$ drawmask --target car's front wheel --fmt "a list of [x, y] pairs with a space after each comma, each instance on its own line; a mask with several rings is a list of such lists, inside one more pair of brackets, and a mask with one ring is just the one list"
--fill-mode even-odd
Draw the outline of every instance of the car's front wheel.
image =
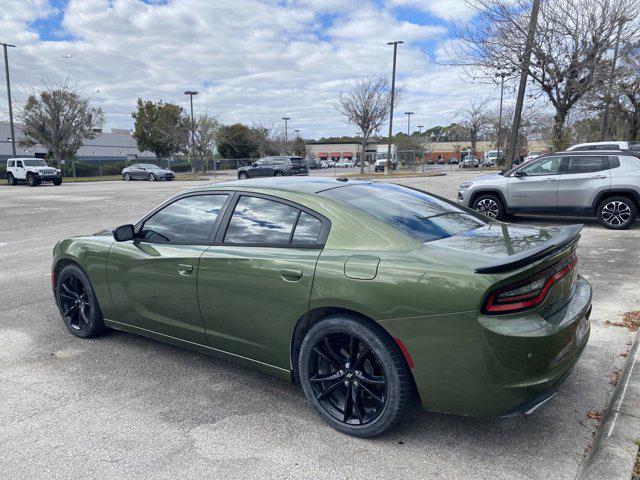
[[238, 178], [241, 180], [244, 180], [248, 178], [248, 174], [245, 172], [241, 172], [238, 174]]
[[313, 326], [303, 339], [298, 360], [298, 373], [306, 397], [322, 418], [335, 429], [354, 436], [369, 437], [379, 435], [400, 420], [409, 403], [412, 392], [410, 373], [400, 351], [391, 338], [378, 325], [348, 316], [332, 316], [324, 319]]
[[474, 200], [472, 208], [478, 212], [490, 218], [499, 220], [505, 218], [505, 210], [502, 201], [495, 195], [488, 194], [486, 195], [481, 195]]
[[636, 221], [637, 215], [637, 208], [633, 201], [626, 197], [618, 196], [614, 196], [605, 199], [598, 205], [597, 215], [598, 219], [602, 225], [609, 229], [613, 229], [620, 230], [629, 228]]
[[41, 182], [40, 181], [36, 176], [32, 174], [28, 174], [27, 177], [27, 182], [29, 186], [34, 187], [40, 185]]
[[279, 171], [276, 171], [274, 174], [274, 176], [279, 177], [279, 176], [283, 176], [283, 173]]
[[156, 181], [157, 178], [156, 177], [154, 173], [150, 173], [148, 177], [149, 181]]
[[125, 173], [123, 177], [125, 181], [130, 181], [131, 179], [130, 175], [127, 171], [127, 173]]
[[98, 335], [106, 329], [98, 302], [89, 279], [82, 269], [75, 265], [71, 264], [64, 267], [59, 273], [56, 280], [56, 299], [63, 321], [68, 329], [73, 335], [84, 338]]
[[53, 184], [57, 186], [58, 186], [62, 184], [62, 177], [56, 177], [55, 179], [54, 177]]

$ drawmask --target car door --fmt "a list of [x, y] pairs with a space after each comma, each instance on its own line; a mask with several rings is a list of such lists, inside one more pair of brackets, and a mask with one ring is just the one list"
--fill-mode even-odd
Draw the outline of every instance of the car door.
[[533, 161], [521, 167], [509, 177], [508, 186], [508, 206], [516, 209], [556, 213], [558, 204], [558, 183], [562, 157], [557, 155], [550, 155]]
[[200, 194], [185, 195], [169, 202], [140, 222], [135, 228], [136, 236], [134, 240], [114, 243], [108, 254], [107, 271], [109, 285], [117, 316], [115, 320], [142, 329], [200, 344], [207, 344], [198, 304], [196, 283], [200, 257], [212, 242], [220, 217], [229, 199], [229, 194]]
[[26, 170], [22, 161], [17, 159], [16, 163], [15, 172], [14, 178], [24, 180], [26, 177]]
[[261, 177], [266, 176], [268, 168], [269, 163], [269, 159], [260, 159], [255, 162], [247, 171], [249, 178]]
[[263, 195], [243, 193], [237, 194], [226, 214], [215, 243], [203, 253], [198, 273], [198, 296], [207, 338], [212, 347], [286, 369], [290, 368], [289, 351], [292, 332], [298, 319], [307, 313], [316, 263], [328, 234], [329, 222], [322, 216], [285, 200]]
[[611, 184], [608, 155], [574, 155], [564, 157], [562, 172], [559, 177], [558, 198], [558, 209], [580, 209], [590, 207], [598, 192], [609, 188]]

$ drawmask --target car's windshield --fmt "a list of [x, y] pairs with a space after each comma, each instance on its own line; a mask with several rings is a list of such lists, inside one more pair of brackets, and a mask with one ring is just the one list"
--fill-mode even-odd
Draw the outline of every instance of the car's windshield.
[[47, 165], [45, 161], [41, 159], [24, 159], [23, 162], [25, 166], [29, 166], [33, 167], [40, 166], [46, 167]]
[[362, 210], [390, 224], [423, 243], [449, 237], [470, 230], [479, 228], [486, 224], [487, 220], [482, 217], [477, 217], [454, 205], [421, 191], [394, 184], [377, 183], [362, 185], [352, 185], [326, 190], [319, 194]]
[[142, 167], [149, 169], [158, 169], [160, 168], [156, 165], [152, 164], [143, 164]]

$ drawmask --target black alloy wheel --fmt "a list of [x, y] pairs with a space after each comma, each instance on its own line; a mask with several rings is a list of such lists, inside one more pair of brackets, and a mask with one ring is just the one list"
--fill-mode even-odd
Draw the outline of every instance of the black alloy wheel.
[[598, 207], [597, 214], [600, 223], [607, 228], [617, 230], [627, 229], [635, 223], [637, 216], [637, 208], [633, 201], [626, 197], [619, 196], [615, 196], [603, 200]]
[[400, 420], [410, 400], [413, 390], [410, 371], [397, 345], [380, 326], [367, 320], [346, 316], [332, 316], [319, 321], [308, 332], [302, 342], [298, 359], [298, 375], [306, 397], [322, 418], [334, 428], [345, 433], [360, 437], [371, 437], [380, 434]]
[[56, 287], [56, 298], [61, 316], [69, 331], [78, 337], [90, 337], [103, 332], [105, 328], [101, 311], [89, 280], [85, 273], [77, 265], [66, 265], [57, 276]]
[[385, 374], [378, 358], [368, 345], [354, 335], [338, 334], [326, 335], [315, 344], [310, 360], [309, 373], [313, 376], [309, 378], [314, 394], [325, 410], [337, 420], [347, 424], [362, 425], [374, 421], [381, 413], [385, 407], [387, 395]]
[[240, 172], [238, 176], [238, 177], [240, 180], [244, 180], [248, 178], [248, 174], [245, 172]]

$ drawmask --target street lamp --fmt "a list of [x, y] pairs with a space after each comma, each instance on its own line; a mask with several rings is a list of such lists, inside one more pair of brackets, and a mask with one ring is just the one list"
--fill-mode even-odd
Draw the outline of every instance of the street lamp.
[[296, 138], [299, 138], [300, 129], [295, 129], [294, 131], [296, 134]]
[[406, 114], [408, 118], [407, 129], [407, 135], [409, 138], [410, 134], [410, 119], [412, 114], [413, 116], [414, 112], [405, 112], [405, 116]]
[[389, 133], [388, 138], [387, 161], [387, 169], [390, 174], [391, 168], [391, 148], [393, 117], [394, 100], [395, 92], [396, 63], [397, 53], [397, 46], [405, 41], [393, 41], [391, 42], [387, 42], [387, 45], [393, 45], [393, 53], [392, 76], [391, 94], [390, 103]]
[[287, 121], [291, 119], [291, 117], [282, 117], [282, 121], [283, 119], [285, 123], [285, 154], [288, 149], [288, 125]]
[[422, 125], [417, 125], [417, 128], [419, 129], [419, 133], [421, 136], [422, 132], [422, 128], [424, 128], [424, 126]]
[[190, 163], [193, 170], [193, 159], [192, 159], [194, 151], [195, 136], [194, 135], [194, 126], [193, 103], [193, 97], [199, 93], [196, 91], [191, 91], [189, 90], [184, 92], [185, 95], [189, 95], [190, 99], [190, 105], [191, 127], [191, 138], [190, 159]]
[[15, 137], [14, 128], [11, 96], [10, 83], [9, 69], [8, 62], [8, 58], [7, 47], [15, 47], [15, 45], [0, 42], [3, 47], [4, 58], [5, 66], [5, 71], [7, 90], [10, 128], [12, 151], [14, 158], [16, 155]]

